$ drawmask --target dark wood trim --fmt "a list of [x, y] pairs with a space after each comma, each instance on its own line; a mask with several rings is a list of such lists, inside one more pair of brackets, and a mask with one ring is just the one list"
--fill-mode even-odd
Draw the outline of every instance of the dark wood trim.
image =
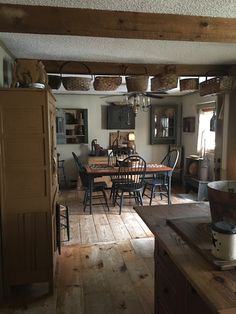
[[191, 41], [212, 42], [225, 42], [232, 43], [236, 42], [236, 18], [230, 18], [209, 17], [151, 13], [98, 10], [41, 6], [0, 4], [0, 31], [7, 32], [45, 34], [69, 35], [102, 37], [145, 39], [166, 40]]
[[[87, 65], [91, 71], [92, 74], [107, 75], [121, 75], [125, 74], [125, 70], [128, 66], [127, 74], [135, 75], [144, 73], [144, 66], [147, 70], [147, 75], [156, 75], [160, 73], [164, 72], [165, 64], [142, 64], [114, 63], [100, 62], [74, 61], [67, 64], [63, 69], [62, 73], [75, 74], [86, 74], [88, 73], [87, 69], [83, 65], [83, 63]], [[180, 76], [204, 76], [207, 72], [212, 71], [218, 71], [222, 73], [221, 71], [229, 71], [234, 68], [236, 68], [236, 65], [197, 65], [176, 65], [176, 73]], [[48, 73], [59, 73], [62, 64], [67, 61], [50, 60], [42, 60]]]

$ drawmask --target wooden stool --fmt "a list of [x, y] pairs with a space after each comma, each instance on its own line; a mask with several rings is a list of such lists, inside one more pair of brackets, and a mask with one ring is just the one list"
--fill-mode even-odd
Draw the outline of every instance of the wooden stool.
[[[59, 254], [61, 254], [61, 242], [69, 241], [70, 239], [70, 234], [69, 217], [69, 213], [68, 206], [66, 205], [62, 205], [57, 203], [56, 206], [56, 220], [57, 232], [56, 230], [57, 236], [57, 245]], [[67, 235], [67, 240], [61, 240], [61, 230], [63, 230], [66, 229]]]
[[64, 160], [60, 160], [60, 154], [57, 154], [57, 162], [58, 176], [58, 180], [59, 188], [61, 189], [62, 187], [67, 188], [67, 181], [65, 173], [64, 162], [65, 162]]
[[69, 213], [68, 206], [66, 205], [61, 205], [60, 203], [60, 230], [66, 229], [67, 235], [67, 240], [61, 240], [61, 242], [69, 241], [70, 240], [70, 236], [69, 219]]
[[208, 199], [208, 195], [207, 184], [211, 181], [207, 181], [199, 180], [193, 177], [187, 176], [185, 176], [185, 192], [188, 194], [191, 189], [192, 188], [196, 188], [198, 192], [197, 197], [197, 201], [207, 201]]

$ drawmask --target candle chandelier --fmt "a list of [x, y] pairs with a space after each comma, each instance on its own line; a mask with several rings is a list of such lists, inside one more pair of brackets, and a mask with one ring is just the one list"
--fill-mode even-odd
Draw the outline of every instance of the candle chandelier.
[[128, 106], [132, 107], [132, 109], [135, 115], [140, 111], [146, 112], [150, 110], [151, 106], [150, 102], [150, 98], [146, 96], [142, 95], [135, 94], [135, 95], [130, 96], [126, 95], [125, 98], [125, 102]]
[[167, 93], [168, 92], [162, 91], [158, 92], [131, 92], [119, 95], [111, 95], [100, 97], [102, 98], [115, 97], [119, 97], [123, 95], [124, 97], [122, 101], [110, 102], [109, 103], [131, 107], [136, 116], [136, 114], [141, 111], [146, 112], [148, 112], [149, 111], [151, 107], [151, 103], [150, 98], [154, 98], [159, 99], [164, 97]]
[[135, 115], [140, 111], [147, 112], [149, 111], [151, 107], [151, 103], [150, 98], [153, 98], [160, 99], [164, 97], [166, 93], [165, 91], [164, 91], [157, 92], [133, 92], [125, 94], [124, 93], [125, 99], [124, 103], [129, 106], [133, 108], [132, 109], [135, 114]]

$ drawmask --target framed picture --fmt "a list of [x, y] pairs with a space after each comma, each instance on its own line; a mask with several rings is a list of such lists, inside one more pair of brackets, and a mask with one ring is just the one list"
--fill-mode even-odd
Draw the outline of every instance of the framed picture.
[[195, 117], [186, 117], [184, 118], [183, 119], [183, 132], [195, 132]]

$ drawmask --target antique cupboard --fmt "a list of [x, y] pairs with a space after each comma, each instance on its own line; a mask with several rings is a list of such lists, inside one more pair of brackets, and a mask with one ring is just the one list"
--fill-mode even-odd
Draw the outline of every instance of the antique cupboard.
[[3, 296], [8, 294], [10, 287], [14, 285], [41, 282], [48, 282], [49, 291], [53, 291], [53, 281], [56, 250], [56, 237], [55, 208], [57, 196], [55, 115], [55, 100], [52, 94], [46, 90], [17, 88], [19, 89], [0, 89], [0, 96], [0, 214], [1, 224], [0, 239], [1, 243], [0, 250], [0, 292]]

